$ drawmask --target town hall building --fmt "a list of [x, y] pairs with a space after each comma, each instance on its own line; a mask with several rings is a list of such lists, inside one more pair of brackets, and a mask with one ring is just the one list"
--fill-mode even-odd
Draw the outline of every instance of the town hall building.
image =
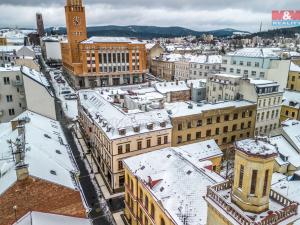
[[64, 73], [72, 85], [77, 88], [87, 88], [99, 86], [111, 86], [142, 83], [145, 78], [145, 74], [148, 72], [147, 67], [147, 60], [145, 43], [136, 39], [121, 37], [92, 37], [88, 38], [87, 31], [85, 13], [85, 8], [82, 3], [82, 0], [68, 0], [65, 7], [66, 23], [68, 39], [66, 42], [61, 43], [63, 67]]

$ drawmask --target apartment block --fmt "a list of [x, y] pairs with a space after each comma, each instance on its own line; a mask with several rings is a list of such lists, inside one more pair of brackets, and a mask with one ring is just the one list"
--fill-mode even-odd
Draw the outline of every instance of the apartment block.
[[207, 82], [207, 98], [209, 102], [213, 102], [233, 100], [245, 100], [257, 103], [256, 133], [257, 134], [263, 135], [267, 134], [274, 129], [278, 128], [280, 126], [279, 122], [281, 107], [281, 103], [283, 96], [283, 92], [279, 88], [279, 84], [276, 82], [266, 80], [250, 79], [245, 79], [241, 77], [235, 75], [227, 74], [217, 74], [210, 77]]
[[13, 67], [7, 66], [5, 67], [0, 67], [0, 122], [7, 122], [14, 118], [26, 110], [26, 103], [23, 79], [22, 75], [20, 71], [20, 67], [15, 66]]
[[282, 56], [281, 52], [278, 52], [271, 48], [244, 48], [225, 55], [222, 60], [222, 72], [229, 74], [237, 75], [254, 79], [270, 80], [278, 83], [281, 89], [286, 88], [288, 79], [288, 75], [290, 66], [290, 60]]
[[293, 62], [291, 62], [290, 68], [288, 76], [288, 79], [287, 88], [294, 91], [300, 91], [300, 66], [296, 64]]
[[203, 104], [205, 103], [181, 102], [165, 104], [165, 107], [168, 112], [172, 122], [173, 127], [172, 132], [172, 146], [180, 146], [205, 140], [214, 139], [219, 146], [225, 148], [236, 140], [238, 140], [254, 136], [256, 112], [256, 103], [242, 100], [244, 101], [230, 101], [226, 102]]
[[171, 146], [171, 136], [172, 126], [166, 110], [155, 110], [147, 112], [143, 112], [139, 110], [130, 110], [122, 108], [120, 104], [108, 102], [98, 91], [81, 91], [79, 94], [79, 120], [81, 128], [90, 147], [94, 163], [95, 161], [93, 170], [101, 174], [110, 192], [114, 193], [124, 191], [124, 186], [125, 180], [123, 163], [122, 160], [129, 157], [145, 153], [170, 146]]
[[171, 147], [132, 157], [124, 160], [126, 182], [125, 187], [125, 218], [128, 224], [134, 225], [143, 224], [177, 225], [186, 224], [192, 225], [201, 224], [205, 224], [207, 216], [207, 206], [203, 196], [206, 193], [206, 187], [225, 180], [212, 170], [212, 160], [219, 160], [222, 156], [222, 152], [213, 139], [206, 141], [181, 147]]

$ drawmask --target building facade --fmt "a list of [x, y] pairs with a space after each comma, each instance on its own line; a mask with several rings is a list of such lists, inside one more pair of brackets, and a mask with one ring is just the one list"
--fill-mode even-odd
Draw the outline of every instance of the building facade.
[[14, 118], [26, 110], [26, 101], [24, 88], [23, 79], [22, 75], [20, 71], [20, 67], [0, 67], [0, 122], [7, 122]]
[[235, 147], [236, 147], [234, 173], [234, 181], [230, 180], [208, 187], [206, 198], [208, 205], [207, 225], [217, 225], [250, 224], [265, 224], [269, 225], [278, 224], [292, 224], [299, 219], [298, 210], [298, 203], [291, 200], [271, 189], [272, 175], [273, 171], [274, 159], [277, 154], [276, 147], [262, 140], [245, 139], [241, 141], [236, 142]]
[[290, 70], [288, 76], [288, 81], [287, 88], [294, 91], [300, 91], [300, 66], [296, 64], [293, 62], [291, 62]]
[[93, 166], [93, 170], [99, 172], [102, 176], [109, 191], [113, 193], [116, 192], [124, 191], [124, 185], [125, 181], [124, 170], [122, 160], [129, 157], [167, 147], [171, 145], [171, 134], [172, 126], [166, 111], [162, 110], [155, 110], [148, 112], [144, 112], [130, 113], [116, 105], [106, 101], [100, 94], [94, 91], [83, 91], [79, 93], [79, 121], [85, 137], [89, 144], [94, 162]]
[[186, 146], [178, 148], [167, 148], [137, 156], [129, 158], [124, 160], [126, 182], [125, 189], [125, 218], [128, 224], [133, 225], [143, 224], [147, 225], [151, 224], [170, 225], [182, 225], [187, 224], [192, 225], [201, 224], [205, 224], [206, 216], [204, 212], [207, 208], [203, 195], [207, 186], [223, 181], [223, 178], [216, 173], [212, 171], [212, 164], [211, 160], [220, 160], [222, 152], [213, 140], [209, 140], [197, 144], [197, 146]]
[[281, 108], [281, 104], [283, 96], [283, 92], [279, 88], [279, 84], [276, 82], [266, 80], [248, 79], [244, 79], [241, 77], [235, 75], [225, 74], [217, 74], [210, 77], [207, 82], [207, 98], [209, 102], [213, 102], [233, 100], [245, 100], [257, 103], [256, 133], [258, 135], [265, 135], [274, 129], [278, 128], [280, 126], [279, 121]]
[[229, 74], [232, 74], [240, 76], [247, 77], [254, 79], [258, 79], [274, 81], [279, 84], [281, 89], [286, 88], [288, 79], [288, 75], [290, 64], [290, 60], [282, 58], [280, 54], [271, 49], [267, 48], [244, 48], [232, 53], [228, 53], [227, 55], [223, 56], [222, 63], [222, 72]]
[[189, 103], [183, 102], [167, 104], [166, 107], [170, 116], [173, 125], [172, 136], [172, 146], [180, 146], [205, 140], [210, 139], [214, 139], [219, 146], [225, 148], [236, 140], [254, 136], [256, 111], [256, 104], [248, 101], [232, 101], [230, 102], [226, 102], [213, 104], [193, 103]]
[[99, 37], [92, 37], [87, 39], [85, 12], [85, 8], [83, 5], [81, 0], [68, 0], [65, 9], [68, 41], [61, 44], [61, 47], [63, 66], [65, 74], [73, 86], [77, 88], [83, 88], [99, 86], [107, 86], [127, 84], [140, 83], [144, 81], [145, 75], [148, 71], [146, 66], [147, 62], [145, 43], [135, 40], [127, 38]]

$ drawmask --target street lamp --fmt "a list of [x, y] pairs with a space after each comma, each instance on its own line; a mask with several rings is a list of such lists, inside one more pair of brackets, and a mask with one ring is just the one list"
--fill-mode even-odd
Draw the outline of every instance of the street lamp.
[[14, 205], [13, 208], [14, 211], [15, 221], [17, 221], [17, 205]]

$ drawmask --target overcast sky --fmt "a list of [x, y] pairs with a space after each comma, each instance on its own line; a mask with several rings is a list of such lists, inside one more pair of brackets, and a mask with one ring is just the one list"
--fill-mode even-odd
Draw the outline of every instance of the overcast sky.
[[[250, 31], [258, 31], [260, 23], [262, 20], [264, 30], [271, 28], [271, 11], [279, 9], [299, 9], [299, 0], [83, 0], [86, 7], [87, 22], [88, 26], [95, 25], [144, 25], [167, 26], [181, 26], [201, 31], [223, 28], [232, 28]], [[44, 17], [44, 23], [46, 27], [53, 26], [65, 26], [64, 8], [65, 0], [0, 0], [0, 27], [26, 27], [35, 28], [35, 12], [41, 12]]]

